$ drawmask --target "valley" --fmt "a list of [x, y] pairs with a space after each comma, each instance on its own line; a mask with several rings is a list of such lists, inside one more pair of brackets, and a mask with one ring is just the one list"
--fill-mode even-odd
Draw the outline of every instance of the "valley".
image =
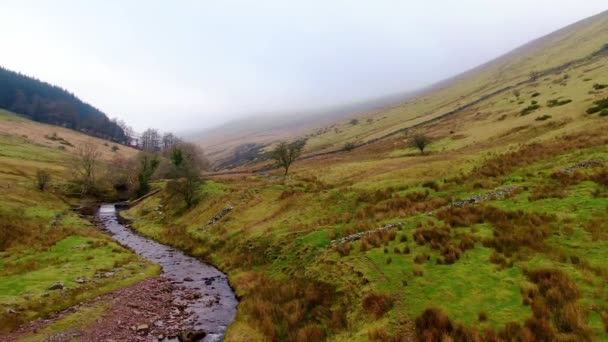
[[[316, 341], [608, 341], [608, 12], [601, 13], [537, 40], [481, 66], [416, 93], [404, 101], [313, 123], [256, 122], [243, 137], [214, 131], [210, 168], [193, 144], [179, 142], [153, 150], [106, 140], [62, 127], [35, 122], [5, 109], [0, 114], [0, 341], [143, 340]], [[96, 171], [94, 187], [78, 181], [85, 145], [95, 150]], [[302, 143], [285, 169], [277, 166], [277, 148], [282, 140]], [[234, 148], [250, 144], [256, 148], [248, 158], [236, 158]], [[41, 169], [51, 178], [41, 187]], [[112, 203], [119, 203], [125, 209], [116, 211]]]

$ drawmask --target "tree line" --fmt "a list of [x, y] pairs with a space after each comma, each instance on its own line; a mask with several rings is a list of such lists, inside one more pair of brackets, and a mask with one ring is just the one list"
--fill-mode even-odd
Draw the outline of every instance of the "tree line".
[[110, 120], [107, 115], [96, 108], [82, 101], [73, 94], [59, 87], [19, 73], [0, 67], [0, 107], [24, 116], [36, 121], [65, 127], [119, 143], [127, 143], [127, 137], [122, 127], [114, 120]]

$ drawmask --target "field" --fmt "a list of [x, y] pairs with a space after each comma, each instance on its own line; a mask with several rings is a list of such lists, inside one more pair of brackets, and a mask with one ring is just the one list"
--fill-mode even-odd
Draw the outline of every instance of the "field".
[[[98, 142], [101, 149], [109, 149], [104, 141], [64, 129], [40, 124], [25, 120], [4, 111], [0, 116], [0, 189], [3, 193], [0, 197], [0, 291], [0, 332], [4, 332], [21, 323], [37, 318], [42, 318], [85, 300], [130, 284], [159, 273], [158, 266], [150, 264], [114, 242], [71, 209], [80, 199], [63, 197], [61, 187], [70, 177], [69, 167], [75, 147], [57, 148], [62, 141], [75, 145], [87, 141]], [[37, 170], [47, 170], [51, 176], [50, 188], [43, 192], [36, 189], [34, 181]], [[59, 281], [64, 285], [64, 290], [46, 290]], [[125, 147], [118, 151], [110, 153], [134, 153]], [[44, 135], [53, 136], [55, 140], [45, 139]], [[14, 134], [13, 129], [18, 130], [21, 134]], [[105, 153], [107, 159], [111, 154]]]

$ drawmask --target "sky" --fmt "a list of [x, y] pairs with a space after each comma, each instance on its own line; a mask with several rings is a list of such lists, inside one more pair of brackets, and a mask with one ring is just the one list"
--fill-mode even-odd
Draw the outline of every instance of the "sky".
[[477, 66], [527, 42], [572, 23], [608, 9], [606, 0], [306, 0], [220, 0], [176, 1], [94, 0], [0, 0], [0, 65], [63, 87], [114, 118], [122, 119], [139, 131], [151, 127], [166, 131], [189, 131], [211, 127], [236, 119], [262, 113], [293, 113], [310, 111], [418, 89]]

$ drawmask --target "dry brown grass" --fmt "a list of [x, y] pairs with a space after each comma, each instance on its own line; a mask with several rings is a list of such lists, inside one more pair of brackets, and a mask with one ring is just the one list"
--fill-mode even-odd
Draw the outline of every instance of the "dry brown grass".
[[241, 311], [251, 320], [251, 324], [259, 327], [268, 341], [321, 341], [325, 339], [328, 327], [340, 329], [346, 326], [345, 316], [342, 310], [329, 310], [333, 303], [340, 298], [334, 287], [328, 284], [308, 279], [294, 277], [290, 279], [280, 280], [271, 279], [258, 273], [251, 280], [250, 293], [246, 294], [240, 304]]
[[[130, 147], [117, 144], [98, 138], [92, 137], [76, 131], [57, 126], [40, 123], [28, 120], [0, 120], [0, 133], [11, 136], [26, 137], [27, 140], [37, 145], [55, 148], [63, 146], [68, 153], [76, 154], [77, 146], [82, 146], [86, 144], [93, 144], [99, 147], [101, 154], [101, 159], [105, 161], [111, 161], [116, 155], [120, 155], [126, 158], [134, 157], [138, 151]], [[46, 136], [52, 136], [54, 133], [64, 140], [55, 140], [47, 139]], [[111, 147], [115, 145], [119, 146], [118, 150], [114, 152]], [[61, 143], [66, 140], [71, 146]]]
[[362, 303], [364, 310], [370, 313], [377, 319], [381, 318], [386, 313], [393, 307], [394, 303], [394, 298], [390, 295], [385, 293], [373, 292], [369, 292], [363, 299]]

